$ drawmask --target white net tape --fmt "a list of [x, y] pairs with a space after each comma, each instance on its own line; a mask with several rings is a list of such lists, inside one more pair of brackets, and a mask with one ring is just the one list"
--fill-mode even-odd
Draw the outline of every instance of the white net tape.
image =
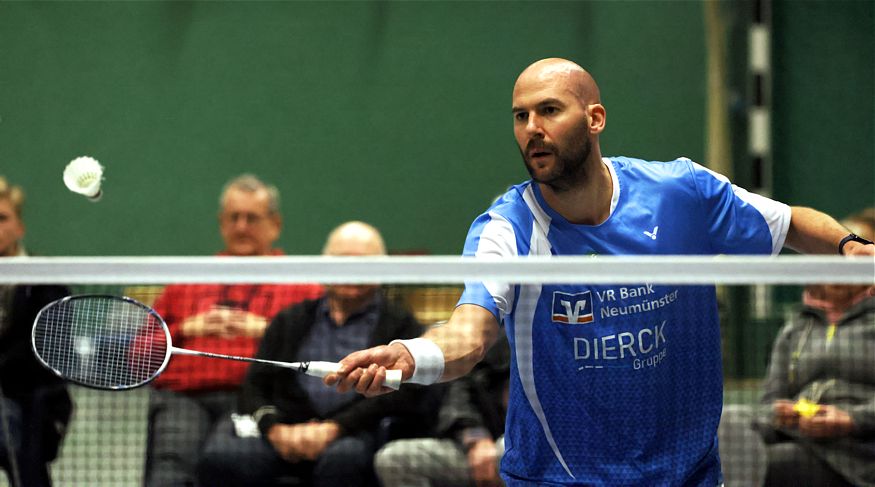
[[[749, 426], [754, 405], [758, 400], [771, 346], [782, 324], [800, 298], [800, 290], [782, 286], [833, 283], [873, 285], [875, 281], [875, 259], [834, 256], [736, 256], [536, 257], [496, 260], [455, 257], [334, 257], [298, 256], [234, 258], [230, 257], [29, 257], [0, 259], [0, 284], [68, 284], [72, 293], [126, 295], [150, 305], [161, 295], [164, 285], [178, 283], [209, 283], [210, 289], [226, 284], [272, 283], [384, 283], [389, 297], [408, 306], [422, 324], [446, 320], [458, 301], [464, 281], [502, 282], [523, 284], [568, 283], [611, 285], [626, 283], [735, 285], [721, 290], [721, 333], [725, 381], [723, 418], [728, 418], [718, 432], [728, 487], [734, 470], [744, 475], [757, 470], [764, 460], [751, 445], [757, 445], [758, 436]], [[142, 388], [119, 394], [70, 386], [76, 412], [59, 458], [51, 465], [57, 485], [101, 486], [142, 485], [147, 439], [149, 388]], [[658, 299], [641, 299], [623, 308], [656, 306]], [[607, 304], [595, 314], [599, 318], [609, 310]]]
[[512, 259], [491, 259], [456, 257], [311, 257], [37, 257], [0, 259], [0, 284], [30, 283], [127, 284], [163, 284], [191, 282], [216, 283], [278, 283], [305, 282], [357, 284], [378, 282], [383, 284], [414, 283], [436, 284], [469, 281], [495, 281], [515, 283], [582, 282], [601, 284], [624, 282], [645, 282], [671, 284], [811, 284], [824, 283], [875, 284], [875, 259], [862, 257], [852, 258], [837, 256], [740, 256], [524, 257]]

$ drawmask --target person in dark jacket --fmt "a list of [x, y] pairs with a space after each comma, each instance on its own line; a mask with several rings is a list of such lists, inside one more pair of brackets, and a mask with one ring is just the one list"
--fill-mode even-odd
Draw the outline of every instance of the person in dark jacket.
[[[875, 487], [875, 285], [818, 285], [805, 288], [802, 308], [784, 326], [774, 344], [762, 397], [763, 410], [754, 423], [767, 445], [768, 464], [764, 486], [846, 487]], [[842, 223], [856, 234], [867, 239], [875, 239], [875, 209], [870, 208], [845, 219]]]
[[[56, 457], [72, 412], [72, 402], [63, 380], [42, 366], [32, 352], [30, 340], [34, 319], [42, 307], [70, 293], [64, 286], [9, 285], [0, 287], [0, 468], [4, 469], [12, 485], [18, 487], [43, 487], [51, 485], [49, 463]], [[0, 177], [0, 258], [27, 256], [22, 241], [25, 231], [21, 216], [24, 194], [20, 187], [9, 185], [5, 178]]]
[[503, 439], [507, 404], [510, 352], [507, 337], [502, 334], [486, 355], [470, 374], [449, 383], [442, 403], [433, 437], [395, 440], [382, 447], [375, 456], [375, 470], [383, 487], [458, 487], [467, 486], [488, 487], [504, 485], [498, 474], [499, 461], [503, 453]]
[[[246, 431], [247, 423], [236, 416], [208, 440], [198, 466], [199, 479], [201, 486], [267, 486], [284, 477], [293, 476], [312, 486], [363, 486], [374, 482], [372, 467], [376, 430], [382, 418], [395, 414], [407, 413], [416, 408], [417, 388], [380, 398], [368, 399], [353, 392], [341, 393], [323, 386], [321, 380], [288, 369], [254, 363], [249, 369], [240, 394], [240, 412], [251, 416], [257, 428]], [[378, 285], [328, 285], [322, 298], [305, 302], [280, 311], [267, 328], [257, 358], [279, 361], [336, 361], [353, 350], [394, 339], [418, 336], [423, 330], [410, 313], [388, 303]], [[377, 229], [361, 222], [348, 222], [330, 233], [323, 254], [339, 256], [385, 255], [385, 247]]]

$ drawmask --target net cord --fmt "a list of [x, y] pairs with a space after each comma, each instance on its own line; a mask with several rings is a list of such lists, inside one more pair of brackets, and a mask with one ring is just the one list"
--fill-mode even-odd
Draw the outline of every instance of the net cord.
[[251, 257], [16, 257], [0, 259], [0, 284], [141, 284], [204, 283], [297, 283], [301, 282], [358, 284], [365, 283], [398, 284], [411, 283], [434, 284], [457, 284], [464, 281], [494, 281], [521, 284], [576, 282], [603, 284], [642, 282], [665, 284], [814, 284], [822, 283], [875, 284], [875, 259], [864, 257], [782, 255], [778, 256], [543, 256], [494, 259], [440, 256], [338, 257], [313, 256]]

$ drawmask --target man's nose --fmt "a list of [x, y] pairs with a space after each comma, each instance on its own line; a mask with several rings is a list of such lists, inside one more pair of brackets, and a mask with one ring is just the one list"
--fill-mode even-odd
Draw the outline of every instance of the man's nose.
[[540, 134], [538, 135], [543, 135], [543, 131], [542, 122], [541, 118], [537, 114], [533, 113], [528, 117], [525, 129], [528, 134], [533, 135]]
[[246, 230], [250, 225], [250, 220], [248, 216], [244, 214], [235, 215], [233, 222], [234, 228], [239, 231]]

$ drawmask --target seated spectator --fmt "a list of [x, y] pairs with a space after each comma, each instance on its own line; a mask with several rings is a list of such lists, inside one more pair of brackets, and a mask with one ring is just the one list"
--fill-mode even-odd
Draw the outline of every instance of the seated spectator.
[[[307, 376], [288, 369], [253, 363], [248, 371], [240, 399], [240, 411], [253, 416], [260, 436], [239, 437], [230, 419], [207, 443], [199, 468], [201, 485], [207, 486], [273, 486], [278, 478], [292, 476], [301, 479], [304, 485], [354, 487], [374, 484], [372, 461], [375, 448], [375, 430], [383, 417], [413, 409], [419, 389], [405, 386], [397, 393], [370, 400], [352, 391], [343, 394], [324, 386], [319, 378]], [[395, 339], [418, 336], [423, 330], [410, 313], [388, 303], [378, 285], [327, 285], [324, 297], [285, 309], [274, 318], [267, 330], [257, 357], [277, 361], [337, 361], [351, 351]], [[385, 246], [375, 227], [359, 222], [348, 222], [331, 232], [323, 251], [324, 255], [343, 256], [385, 255]]]
[[[153, 385], [149, 407], [149, 430], [146, 457], [145, 485], [152, 487], [194, 486], [196, 462], [203, 444], [219, 418], [225, 417], [234, 409], [238, 390], [246, 371], [247, 363], [181, 355], [176, 355]], [[321, 295], [323, 289], [319, 285], [253, 284], [226, 285], [217, 284], [168, 285], [153, 306], [167, 322], [175, 347], [240, 356], [254, 356], [267, 323], [276, 313], [286, 306]], [[265, 256], [282, 254], [273, 246], [282, 231], [278, 190], [249, 175], [242, 175], [227, 183], [220, 196], [219, 227], [226, 248], [218, 255], [237, 256]]]
[[[0, 465], [14, 487], [45, 487], [51, 485], [49, 464], [56, 457], [72, 412], [72, 403], [64, 382], [41, 365], [31, 350], [31, 332], [36, 315], [46, 304], [70, 294], [66, 288], [60, 286], [0, 285], [0, 414], [4, 419], [0, 424]], [[0, 175], [0, 258], [28, 255], [22, 243], [25, 231], [22, 215], [24, 192], [20, 187], [11, 185]]]
[[403, 439], [390, 442], [378, 451], [375, 458], [375, 470], [383, 487], [458, 487], [467, 486], [488, 487], [504, 485], [499, 475], [499, 462], [503, 452], [503, 439], [507, 401], [509, 370], [509, 347], [506, 335], [502, 334], [486, 356], [471, 373], [450, 383], [441, 407], [434, 438]]
[[[786, 323], [775, 342], [761, 402], [769, 408], [754, 423], [767, 444], [768, 462], [765, 486], [801, 486], [812, 487], [875, 486], [875, 285], [815, 285], [804, 289], [802, 310]], [[875, 239], [875, 209], [871, 208], [842, 221], [852, 232], [866, 239]]]

